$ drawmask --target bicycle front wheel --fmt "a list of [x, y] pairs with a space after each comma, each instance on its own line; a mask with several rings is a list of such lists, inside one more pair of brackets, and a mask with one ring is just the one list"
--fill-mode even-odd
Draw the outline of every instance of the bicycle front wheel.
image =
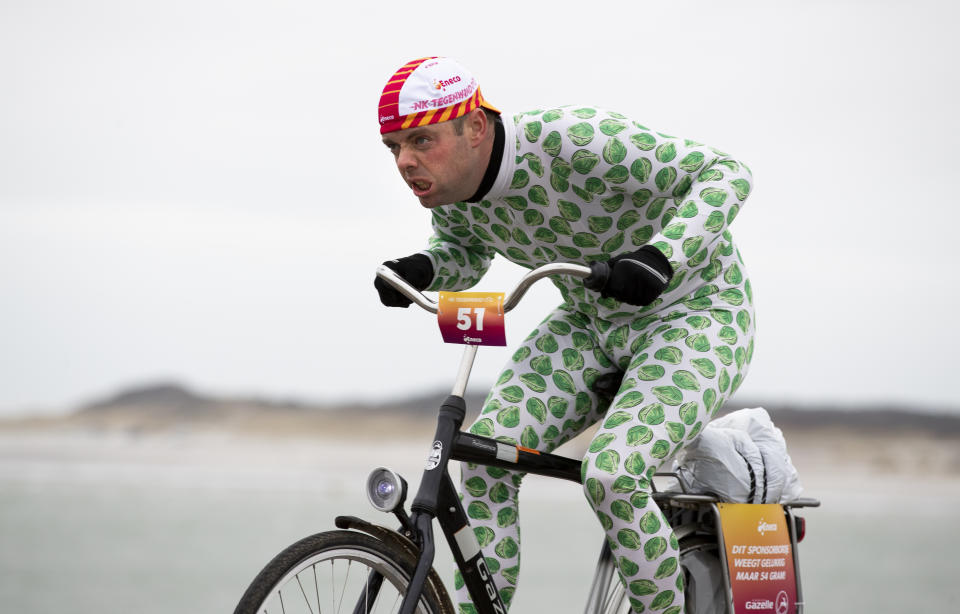
[[[397, 613], [415, 569], [416, 559], [408, 551], [355, 531], [330, 531], [305, 538], [283, 550], [257, 575], [237, 605], [234, 614], [255, 614], [378, 613]], [[416, 610], [417, 614], [441, 614], [447, 610], [441, 606], [445, 602], [431, 582], [427, 582]]]

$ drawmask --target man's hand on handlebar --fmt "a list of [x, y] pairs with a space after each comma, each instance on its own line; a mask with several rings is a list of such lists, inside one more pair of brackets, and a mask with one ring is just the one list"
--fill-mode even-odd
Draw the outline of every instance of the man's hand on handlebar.
[[[433, 266], [430, 260], [426, 255], [419, 253], [409, 256], [384, 262], [383, 265], [391, 269], [418, 290], [422, 291], [429, 287], [434, 275]], [[378, 292], [382, 304], [389, 307], [407, 307], [411, 304], [410, 300], [383, 280], [377, 277], [373, 283]]]
[[588, 289], [600, 292], [600, 296], [639, 306], [646, 306], [653, 302], [663, 291], [672, 279], [673, 273], [669, 260], [655, 247], [646, 245], [635, 251], [617, 256], [606, 262], [591, 262], [591, 275], [584, 280], [584, 286]]
[[[560, 274], [573, 274], [584, 279], [584, 286], [588, 289], [598, 292], [605, 298], [612, 298], [621, 302], [639, 306], [649, 305], [662, 293], [672, 279], [673, 273], [669, 260], [655, 247], [646, 245], [635, 251], [619, 255], [605, 262], [593, 262], [588, 268], [578, 265], [563, 265], [558, 263], [541, 267], [532, 272], [544, 271], [553, 266], [561, 269], [549, 272]], [[422, 292], [432, 283], [434, 272], [431, 260], [425, 254], [420, 253], [382, 263], [417, 290]], [[374, 283], [382, 303], [390, 307], [408, 307], [411, 303], [410, 299], [378, 276]], [[517, 301], [532, 281], [529, 281], [518, 294]], [[564, 266], [575, 269], [571, 271], [564, 270]], [[535, 276], [534, 280], [540, 278], [543, 274]]]

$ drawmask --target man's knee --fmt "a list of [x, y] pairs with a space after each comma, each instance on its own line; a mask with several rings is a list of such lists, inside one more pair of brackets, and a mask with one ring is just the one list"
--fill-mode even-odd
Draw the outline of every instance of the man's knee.
[[611, 449], [607, 455], [602, 452], [595, 454], [588, 454], [584, 459], [582, 469], [583, 486], [586, 497], [595, 507], [616, 498], [632, 502], [640, 496], [645, 500], [651, 491], [651, 483], [646, 474], [647, 468], [646, 464], [638, 454], [632, 457], [621, 458], [621, 453]]

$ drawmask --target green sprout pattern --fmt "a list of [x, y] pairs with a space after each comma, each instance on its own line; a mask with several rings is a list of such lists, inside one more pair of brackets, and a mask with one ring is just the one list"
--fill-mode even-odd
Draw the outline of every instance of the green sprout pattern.
[[[683, 589], [676, 538], [651, 496], [651, 476], [686, 443], [691, 442], [743, 380], [753, 353], [754, 322], [751, 287], [728, 228], [751, 191], [752, 174], [744, 164], [713, 148], [653, 131], [617, 113], [584, 107], [562, 107], [520, 114], [506, 122], [507, 146], [498, 181], [483, 202], [448, 205], [432, 210], [433, 235], [425, 253], [431, 257], [436, 274], [431, 290], [462, 290], [476, 285], [497, 253], [528, 269], [554, 261], [587, 264], [650, 244], [660, 249], [671, 262], [675, 276], [664, 293], [652, 304], [642, 309], [597, 296], [571, 277], [554, 278], [564, 300], [518, 348], [498, 378], [471, 432], [546, 452], [599, 423], [582, 465], [583, 488], [617, 557], [619, 571], [635, 611], [683, 612]], [[462, 491], [465, 507], [505, 603], [512, 599], [519, 575], [520, 536], [517, 492], [523, 474], [468, 464], [463, 468]], [[624, 370], [623, 384], [612, 401], [603, 401], [591, 389], [599, 375]], [[459, 577], [455, 578], [460, 612], [476, 612]]]

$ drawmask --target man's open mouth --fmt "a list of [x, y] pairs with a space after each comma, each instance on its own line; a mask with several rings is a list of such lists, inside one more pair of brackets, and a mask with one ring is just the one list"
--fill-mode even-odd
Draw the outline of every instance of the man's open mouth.
[[431, 182], [422, 180], [415, 180], [409, 182], [415, 194], [419, 196], [426, 194], [430, 189], [432, 185]]

